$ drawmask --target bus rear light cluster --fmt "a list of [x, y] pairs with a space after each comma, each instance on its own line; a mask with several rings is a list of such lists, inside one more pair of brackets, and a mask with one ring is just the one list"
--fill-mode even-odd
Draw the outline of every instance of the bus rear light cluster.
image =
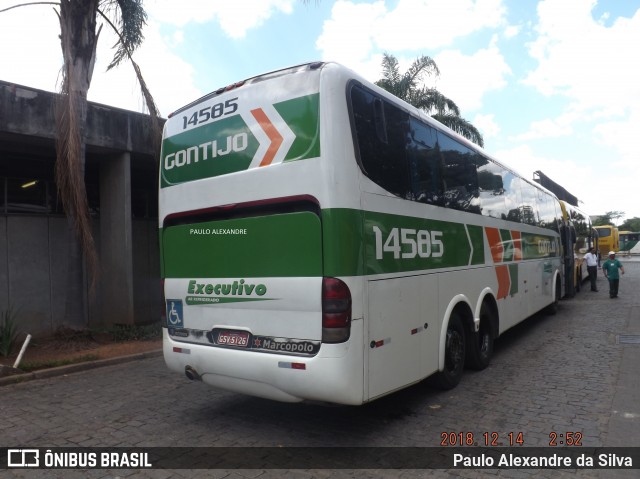
[[352, 300], [350, 291], [347, 285], [342, 281], [336, 278], [324, 277], [322, 285], [322, 341], [326, 343], [339, 343], [348, 340], [350, 335], [351, 315], [351, 310]]

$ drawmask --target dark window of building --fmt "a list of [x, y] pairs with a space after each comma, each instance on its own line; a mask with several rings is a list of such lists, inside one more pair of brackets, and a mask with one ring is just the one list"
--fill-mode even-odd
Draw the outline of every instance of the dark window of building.
[[5, 178], [4, 209], [5, 213], [25, 213], [46, 214], [50, 212], [48, 197], [48, 186], [46, 181], [38, 179], [28, 178]]
[[148, 218], [157, 218], [157, 193], [154, 191], [139, 189], [133, 189], [131, 202], [132, 210], [132, 217], [137, 219]]
[[87, 183], [85, 184], [90, 217], [99, 218], [100, 214], [100, 194], [99, 181]]

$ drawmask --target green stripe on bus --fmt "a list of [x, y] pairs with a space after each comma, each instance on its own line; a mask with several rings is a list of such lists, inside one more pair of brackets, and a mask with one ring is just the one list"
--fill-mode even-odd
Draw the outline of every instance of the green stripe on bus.
[[243, 302], [248, 302], [271, 301], [276, 298], [248, 298], [226, 297], [193, 296], [186, 296], [185, 300], [186, 304], [191, 305], [216, 304], [223, 304]]
[[316, 214], [305, 212], [203, 222], [167, 227], [162, 230], [163, 275], [168, 278], [224, 278], [247, 277], [322, 277], [322, 257], [320, 220]]
[[363, 234], [363, 211], [352, 209], [322, 209], [323, 240], [324, 252], [323, 261], [324, 275], [333, 277], [342, 276], [360, 276], [365, 274], [362, 263], [363, 257], [363, 249], [365, 238]]
[[484, 245], [481, 227], [469, 225], [466, 230], [464, 224], [374, 212], [345, 209], [331, 209], [322, 211], [323, 223], [323, 243], [325, 248], [324, 269], [326, 276], [348, 276], [405, 272], [484, 264]]
[[[482, 226], [343, 208], [321, 210], [321, 218], [310, 212], [304, 212], [203, 222], [168, 227], [160, 231], [162, 277], [177, 278], [285, 277], [354, 276], [408, 272], [480, 265], [485, 265], [484, 236]], [[554, 236], [521, 233], [523, 260], [557, 257], [560, 249]], [[513, 293], [517, 291], [517, 268], [514, 264], [510, 269]], [[513, 242], [510, 238], [505, 244], [509, 248], [507, 262], [515, 258]], [[501, 237], [511, 237], [510, 230], [501, 230]]]
[[259, 147], [258, 141], [240, 115], [235, 115], [173, 136], [164, 140], [162, 145], [161, 160], [161, 187], [169, 186], [204, 178], [213, 177], [247, 169]]
[[276, 110], [292, 130], [296, 137], [284, 160], [289, 161], [320, 157], [319, 111], [319, 94], [313, 94], [302, 97], [289, 100], [273, 105]]
[[500, 236], [503, 242], [503, 257], [502, 261], [504, 262], [509, 261], [513, 261], [514, 257], [514, 249], [510, 230], [501, 229], [499, 230]]
[[[223, 175], [248, 169], [260, 145], [249, 127], [240, 115], [234, 115], [189, 130], [164, 139], [162, 144], [161, 161], [161, 188], [195, 180]], [[284, 161], [300, 160], [320, 156], [319, 111], [319, 93], [284, 101], [272, 105], [296, 137], [285, 155]]]
[[471, 225], [467, 225], [467, 229], [469, 234], [471, 243], [473, 246], [473, 251], [471, 260], [470, 264], [472, 265], [485, 264], [484, 247], [484, 240], [483, 229], [481, 226]]
[[547, 235], [542, 235], [527, 233], [521, 233], [521, 241], [524, 260], [548, 258], [556, 257], [560, 255], [560, 249], [559, 240], [555, 237]]

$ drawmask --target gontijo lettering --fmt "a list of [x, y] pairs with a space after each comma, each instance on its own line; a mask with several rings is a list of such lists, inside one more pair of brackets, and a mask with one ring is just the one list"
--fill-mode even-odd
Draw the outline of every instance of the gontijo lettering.
[[265, 284], [247, 284], [243, 278], [232, 283], [222, 284], [224, 283], [214, 284], [199, 283], [195, 280], [190, 280], [188, 287], [188, 294], [196, 294], [211, 295], [215, 293], [217, 295], [250, 295], [254, 294], [258, 296], [264, 296], [268, 290]]
[[199, 162], [200, 159], [206, 160], [220, 156], [225, 156], [231, 153], [244, 151], [248, 145], [248, 137], [247, 133], [239, 133], [231, 136], [227, 136], [222, 142], [224, 148], [218, 148], [218, 140], [216, 139], [169, 154], [164, 159], [164, 169], [168, 170]]

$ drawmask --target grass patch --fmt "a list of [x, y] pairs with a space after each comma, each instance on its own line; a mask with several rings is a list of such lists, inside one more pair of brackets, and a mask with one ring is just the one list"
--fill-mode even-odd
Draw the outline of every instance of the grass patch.
[[0, 355], [6, 357], [10, 355], [12, 351], [19, 334], [16, 322], [16, 313], [10, 305], [9, 308], [0, 313]]
[[160, 322], [144, 325], [115, 325], [108, 329], [106, 332], [110, 334], [115, 341], [153, 340], [162, 338], [162, 330]]
[[20, 365], [20, 369], [26, 372], [31, 372], [36, 370], [53, 368], [90, 361], [98, 360], [99, 356], [96, 354], [87, 354], [82, 356], [53, 360], [26, 362]]
[[104, 336], [108, 337], [110, 341], [116, 342], [131, 341], [142, 341], [160, 339], [162, 338], [162, 328], [160, 322], [155, 322], [150, 324], [140, 325], [116, 324], [101, 328], [95, 328], [83, 330], [75, 330], [67, 328], [61, 328], [56, 331], [54, 337], [58, 342], [72, 344], [94, 342], [104, 342]]

